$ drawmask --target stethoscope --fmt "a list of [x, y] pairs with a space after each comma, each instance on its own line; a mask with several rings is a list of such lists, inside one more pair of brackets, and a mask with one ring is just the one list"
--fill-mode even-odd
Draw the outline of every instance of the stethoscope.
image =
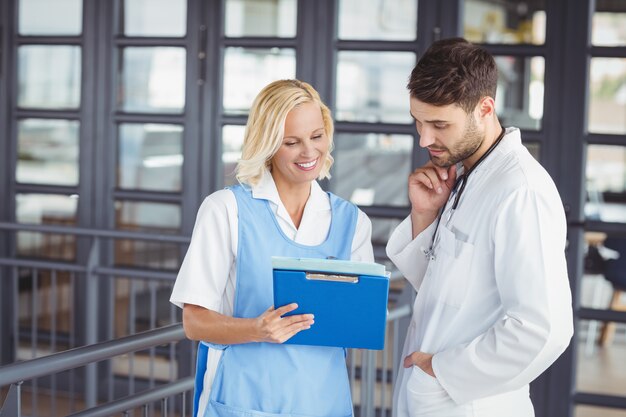
[[437, 242], [439, 227], [443, 214], [446, 210], [449, 201], [453, 198], [453, 204], [447, 216], [446, 223], [450, 221], [453, 213], [459, 205], [460, 199], [464, 191], [470, 175], [492, 152], [502, 140], [505, 134], [505, 129], [503, 126], [500, 134], [483, 155], [478, 159], [474, 165], [460, 176], [458, 177], [452, 190], [451, 194], [438, 215], [437, 221], [430, 247], [424, 254], [432, 260], [435, 260], [434, 249]]

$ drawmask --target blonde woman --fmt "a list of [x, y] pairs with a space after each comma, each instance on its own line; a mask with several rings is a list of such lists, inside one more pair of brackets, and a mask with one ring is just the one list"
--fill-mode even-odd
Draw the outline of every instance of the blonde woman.
[[206, 198], [199, 210], [191, 242], [173, 289], [171, 301], [183, 309], [183, 324], [188, 338], [201, 341], [198, 354], [194, 416], [245, 416], [291, 415], [347, 417], [353, 414], [344, 350], [340, 348], [290, 345], [281, 344], [297, 333], [314, 326], [314, 316], [304, 314], [282, 317], [287, 313], [298, 309], [296, 304], [273, 308], [271, 256], [285, 256], [348, 259], [373, 262], [370, 221], [355, 205], [321, 189], [316, 179], [328, 178], [332, 163], [333, 125], [329, 109], [323, 104], [318, 94], [309, 84], [296, 80], [280, 80], [267, 85], [255, 99], [248, 118], [241, 159], [236, 167], [239, 185], [216, 192]]

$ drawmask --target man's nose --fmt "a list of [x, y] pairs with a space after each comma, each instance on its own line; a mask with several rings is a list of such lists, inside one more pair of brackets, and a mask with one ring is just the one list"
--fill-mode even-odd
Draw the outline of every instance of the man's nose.
[[435, 136], [432, 131], [432, 130], [425, 127], [423, 127], [419, 133], [420, 137], [419, 139], [419, 143], [420, 147], [425, 148], [435, 143]]

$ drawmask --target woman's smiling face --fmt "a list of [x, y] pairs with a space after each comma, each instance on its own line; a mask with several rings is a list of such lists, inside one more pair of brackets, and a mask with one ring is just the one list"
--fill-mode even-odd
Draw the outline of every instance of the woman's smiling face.
[[318, 104], [311, 102], [299, 105], [289, 112], [286, 118], [285, 123], [283, 142], [271, 161], [271, 172], [277, 186], [283, 184], [291, 186], [311, 182], [317, 178], [327, 157], [329, 149], [329, 140], [324, 128], [324, 124], [321, 110]]

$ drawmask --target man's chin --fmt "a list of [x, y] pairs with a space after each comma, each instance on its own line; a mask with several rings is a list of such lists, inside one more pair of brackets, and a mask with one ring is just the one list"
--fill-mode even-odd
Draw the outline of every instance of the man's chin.
[[430, 155], [430, 160], [435, 166], [443, 168], [448, 168], [453, 165], [455, 164], [455, 163], [447, 159], [445, 159]]

